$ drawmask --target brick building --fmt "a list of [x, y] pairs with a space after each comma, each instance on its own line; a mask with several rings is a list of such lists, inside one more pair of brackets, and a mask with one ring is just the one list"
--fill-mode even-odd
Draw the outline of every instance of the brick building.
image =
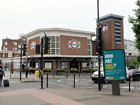
[[[40, 62], [41, 58], [40, 54], [36, 54], [35, 51], [35, 46], [41, 43], [41, 38], [44, 37], [44, 32], [47, 32], [47, 37], [51, 38], [50, 39], [50, 49], [48, 54], [44, 54], [43, 59], [43, 68], [51, 68], [53, 73], [54, 72], [55, 72], [57, 68], [64, 68], [66, 72], [67, 71], [70, 72], [71, 68], [76, 68], [80, 73], [89, 63], [89, 69], [98, 68], [98, 58], [96, 54], [96, 42], [91, 40], [94, 35], [95, 37], [95, 33], [86, 31], [68, 29], [60, 28], [46, 28], [42, 29], [38, 29], [24, 35], [24, 36], [27, 40], [28, 49], [27, 56], [23, 56], [23, 63], [27, 62], [27, 66], [30, 67], [36, 67], [39, 71], [40, 69]], [[104, 29], [103, 36], [104, 50], [111, 49], [124, 49], [124, 44], [123, 25], [123, 16], [116, 15], [112, 14], [110, 14], [100, 18], [100, 23], [104, 23], [108, 25], [103, 28]], [[20, 57], [14, 57], [12, 61], [14, 70], [18, 70], [20, 67]], [[3, 59], [4, 62], [11, 62], [11, 59], [7, 58]]]
[[[105, 26], [103, 26], [103, 40], [104, 50], [115, 49], [124, 49], [124, 39], [123, 24], [123, 18], [125, 17], [113, 14], [108, 14], [110, 15], [106, 15], [102, 17], [100, 17], [99, 21], [101, 21], [99, 22], [107, 25]], [[93, 50], [94, 48], [93, 55], [97, 54], [96, 53], [96, 42], [93, 42]]]
[[95, 36], [95, 33], [93, 32], [84, 31], [68, 29], [58, 28], [48, 28], [44, 29], [38, 29], [29, 33], [23, 36], [27, 38], [28, 50], [28, 66], [33, 67], [37, 67], [35, 68], [40, 69], [40, 54], [36, 54], [35, 51], [35, 47], [34, 49], [33, 45], [37, 45], [41, 43], [41, 38], [44, 37], [44, 32], [47, 32], [47, 37], [51, 38], [50, 39], [50, 49], [48, 53], [49, 54], [44, 54], [43, 61], [43, 68], [50, 68], [53, 70], [51, 71], [56, 71], [57, 68], [63, 68], [67, 71], [68, 71], [69, 73], [71, 68], [75, 68], [79, 70], [79, 72], [82, 72], [82, 69], [86, 67], [87, 64], [90, 64], [91, 59], [95, 59], [96, 57], [97, 56], [92, 56], [92, 37]]
[[[1, 46], [2, 51], [0, 51], [0, 58], [2, 58], [3, 59], [3, 66], [6, 66], [6, 68], [10, 69], [11, 61], [12, 59], [19, 59], [20, 58], [20, 54], [21, 54], [20, 48], [21, 49], [21, 44], [20, 43], [22, 42], [22, 43], [26, 43], [26, 39], [24, 38], [23, 39], [9, 39], [10, 38], [2, 39], [2, 46]], [[24, 41], [23, 39], [25, 39]]]

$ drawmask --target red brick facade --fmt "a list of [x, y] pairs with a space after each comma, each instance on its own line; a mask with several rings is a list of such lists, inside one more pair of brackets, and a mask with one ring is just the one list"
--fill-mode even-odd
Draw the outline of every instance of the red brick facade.
[[[2, 44], [2, 51], [3, 49], [4, 45], [6, 49], [7, 47], [7, 51], [14, 51], [16, 47], [18, 50], [18, 44], [16, 45], [13, 43], [16, 42], [16, 44], [18, 40], [5, 39], [3, 39]], [[5, 45], [5, 42], [7, 42], [7, 45]]]
[[35, 50], [31, 50], [31, 44], [33, 41], [36, 42], [36, 45], [40, 44], [40, 37], [38, 37], [40, 36], [36, 37], [32, 39], [29, 40], [28, 45], [28, 53], [29, 57], [31, 55], [39, 55], [35, 53]]
[[[87, 38], [80, 37], [70, 36], [65, 36], [61, 35], [60, 39], [61, 43], [60, 41], [61, 44], [60, 45], [61, 47], [60, 46], [61, 54], [62, 55], [87, 55]], [[68, 43], [69, 41], [73, 41], [71, 40], [76, 40], [80, 42], [80, 48], [78, 48], [75, 50], [71, 48], [67, 47], [69, 46]]]

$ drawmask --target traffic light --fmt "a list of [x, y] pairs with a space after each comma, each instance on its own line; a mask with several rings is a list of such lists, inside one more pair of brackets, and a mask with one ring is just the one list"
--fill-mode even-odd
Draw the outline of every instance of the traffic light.
[[23, 47], [23, 56], [26, 56], [27, 48], [27, 44], [24, 44]]
[[36, 45], [36, 54], [40, 54], [40, 45]]
[[48, 54], [48, 51], [50, 47], [50, 38], [45, 36], [45, 44], [44, 48], [45, 46], [44, 50], [44, 54]]
[[96, 52], [98, 52], [98, 54], [102, 54], [103, 50], [103, 26], [96, 28]]

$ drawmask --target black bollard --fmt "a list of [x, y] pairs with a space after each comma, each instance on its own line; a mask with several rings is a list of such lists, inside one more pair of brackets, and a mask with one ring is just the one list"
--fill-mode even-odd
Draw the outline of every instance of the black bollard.
[[130, 86], [130, 75], [129, 78], [129, 91], [131, 91]]
[[73, 86], [75, 89], [75, 71], [74, 74], [74, 86]]
[[46, 83], [46, 88], [48, 88], [48, 74], [47, 72]]

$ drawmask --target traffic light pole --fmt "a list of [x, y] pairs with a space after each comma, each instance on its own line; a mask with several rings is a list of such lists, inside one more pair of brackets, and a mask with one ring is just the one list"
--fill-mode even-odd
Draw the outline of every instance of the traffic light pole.
[[43, 38], [41, 38], [41, 66], [40, 64], [41, 70], [41, 89], [43, 89]]
[[22, 42], [21, 44], [21, 52], [20, 65], [20, 82], [21, 80], [21, 74], [22, 62]]
[[[99, 35], [99, 31], [97, 31], [98, 33], [97, 34], [99, 38], [100, 36], [100, 38], [98, 39], [98, 66], [99, 66], [98, 69], [98, 75], [99, 73], [98, 78], [98, 90], [101, 91], [101, 85], [100, 80], [101, 82], [100, 75], [100, 62], [101, 50], [102, 50], [101, 47], [101, 41], [100, 43], [101, 40], [99, 40], [100, 39], [101, 39], [101, 35], [100, 33]], [[97, 28], [99, 28], [99, 0], [97, 0], [97, 13], [98, 19]]]

